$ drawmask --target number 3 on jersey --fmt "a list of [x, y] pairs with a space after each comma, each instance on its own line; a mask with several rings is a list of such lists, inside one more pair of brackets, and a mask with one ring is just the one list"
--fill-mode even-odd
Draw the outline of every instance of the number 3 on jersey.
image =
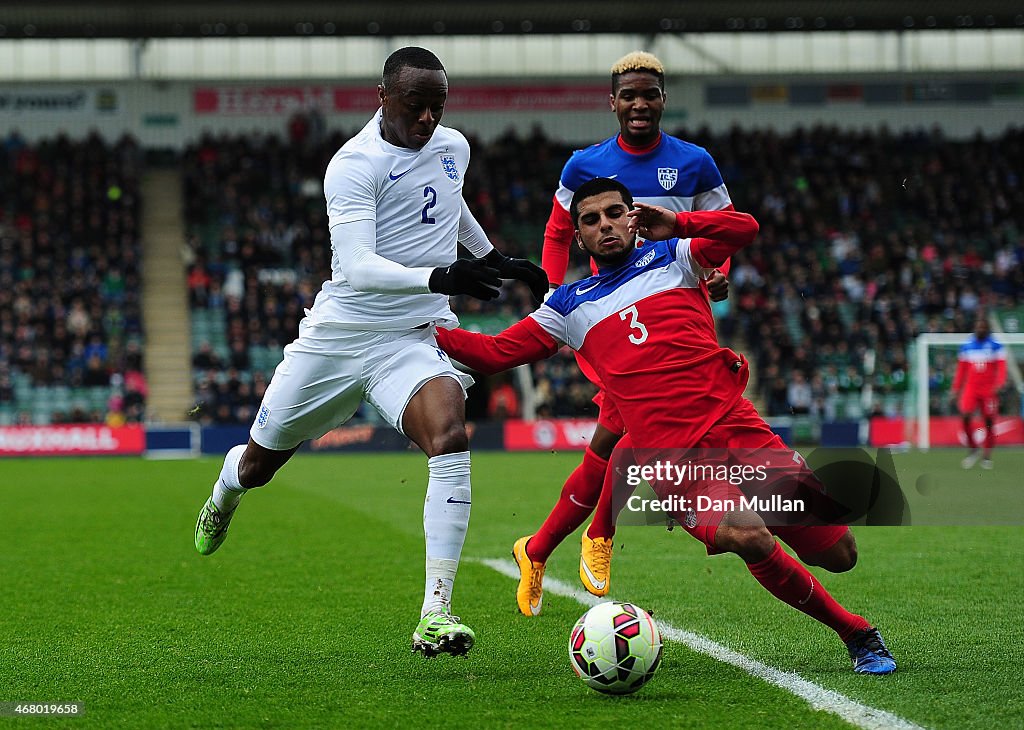
[[437, 201], [437, 193], [435, 189], [429, 186], [426, 186], [423, 191], [423, 196], [426, 200], [422, 210], [421, 222], [427, 224], [436, 224], [436, 219], [428, 215], [428, 211], [436, 205]]
[[649, 334], [645, 325], [638, 320], [638, 311], [635, 304], [619, 312], [620, 319], [624, 321], [629, 317], [629, 326], [631, 330], [635, 330], [640, 334], [629, 334], [628, 339], [632, 344], [639, 345], [645, 342], [648, 338]]

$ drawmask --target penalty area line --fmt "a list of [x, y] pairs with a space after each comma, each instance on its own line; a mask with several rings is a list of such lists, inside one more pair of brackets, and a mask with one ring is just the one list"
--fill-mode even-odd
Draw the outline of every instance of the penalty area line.
[[[794, 673], [772, 667], [729, 648], [696, 633], [678, 628], [658, 617], [657, 622], [663, 638], [684, 645], [697, 652], [739, 668], [751, 675], [791, 693], [809, 703], [814, 709], [828, 712], [857, 727], [867, 730], [924, 730], [921, 726], [894, 714], [858, 702], [838, 692], [827, 689]], [[545, 576], [544, 591], [573, 599], [588, 608], [614, 599], [610, 597], [599, 598], [557, 579]], [[517, 581], [520, 576], [519, 569], [514, 562], [504, 559], [470, 559]]]

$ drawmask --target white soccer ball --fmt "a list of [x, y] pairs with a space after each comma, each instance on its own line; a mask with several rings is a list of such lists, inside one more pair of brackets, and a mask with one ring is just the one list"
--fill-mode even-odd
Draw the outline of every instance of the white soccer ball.
[[570, 663], [575, 673], [590, 687], [602, 693], [620, 695], [635, 692], [652, 678], [660, 663], [663, 645], [659, 629], [650, 615], [634, 604], [622, 602], [606, 602], [591, 608], [577, 622], [571, 632], [569, 643]]

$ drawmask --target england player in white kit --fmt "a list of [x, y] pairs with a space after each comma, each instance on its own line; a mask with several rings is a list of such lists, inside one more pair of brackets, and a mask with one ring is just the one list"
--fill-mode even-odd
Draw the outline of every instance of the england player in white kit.
[[[324, 181], [332, 245], [332, 273], [299, 326], [299, 337], [286, 348], [252, 426], [248, 444], [232, 448], [197, 522], [195, 541], [198, 552], [209, 555], [220, 546], [243, 493], [268, 482], [304, 440], [318, 437], [349, 420], [364, 398], [428, 456], [429, 477], [424, 509], [426, 548], [426, 581], [419, 623], [413, 635], [413, 649], [430, 656], [440, 653], [465, 654], [474, 644], [475, 633], [450, 612], [451, 593], [471, 510], [470, 457], [465, 426], [465, 393], [473, 379], [457, 371], [435, 342], [432, 325], [457, 326], [458, 321], [448, 305], [448, 294], [466, 294], [485, 299], [495, 298], [501, 277], [526, 281], [539, 299], [548, 288], [543, 270], [527, 261], [507, 258], [495, 250], [463, 200], [462, 187], [471, 151], [462, 133], [439, 125], [447, 93], [447, 78], [440, 60], [426, 49], [411, 47], [398, 50], [387, 59], [378, 91], [382, 109], [331, 159]], [[457, 260], [459, 241], [477, 258]]]

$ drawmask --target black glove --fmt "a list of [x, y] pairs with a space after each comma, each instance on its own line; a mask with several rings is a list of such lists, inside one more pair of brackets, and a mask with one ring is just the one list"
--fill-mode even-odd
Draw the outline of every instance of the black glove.
[[492, 267], [483, 259], [460, 259], [446, 268], [435, 268], [429, 278], [428, 287], [431, 292], [453, 295], [464, 294], [485, 300], [491, 300], [498, 296], [501, 283], [498, 270]]
[[549, 288], [549, 282], [546, 272], [540, 267], [526, 259], [507, 257], [495, 249], [484, 257], [488, 264], [497, 269], [501, 277], [505, 279], [515, 279], [526, 283], [538, 303], [542, 302]]

